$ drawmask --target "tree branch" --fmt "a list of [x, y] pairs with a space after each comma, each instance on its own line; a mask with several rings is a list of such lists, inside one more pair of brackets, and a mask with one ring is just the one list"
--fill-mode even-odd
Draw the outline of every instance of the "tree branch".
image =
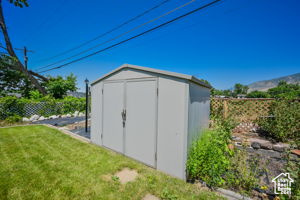
[[2, 0], [0, 0], [0, 25], [4, 38], [6, 45], [6, 49], [11, 57], [17, 58], [16, 59], [16, 67], [18, 67], [18, 70], [24, 73], [35, 87], [43, 94], [46, 95], [47, 93], [46, 91], [40, 84], [27, 70], [20, 61], [16, 55], [12, 46], [7, 30], [3, 14], [2, 4]]

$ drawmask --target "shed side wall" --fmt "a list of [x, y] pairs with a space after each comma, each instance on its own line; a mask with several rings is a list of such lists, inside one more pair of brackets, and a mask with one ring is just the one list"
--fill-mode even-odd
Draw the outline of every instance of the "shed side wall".
[[189, 149], [193, 141], [199, 137], [202, 130], [207, 128], [209, 127], [210, 111], [210, 89], [197, 85], [193, 83], [190, 83], [189, 86], [190, 90], [189, 97], [188, 128], [188, 133], [187, 148]]
[[183, 179], [185, 179], [185, 158], [184, 154], [185, 150], [185, 139], [187, 130], [185, 124], [186, 98], [186, 82], [182, 80], [174, 78], [169, 78], [159, 77], [159, 81], [158, 85], [159, 90], [158, 101], [158, 127], [157, 150], [157, 169], [176, 177]]
[[102, 145], [101, 137], [102, 125], [102, 88], [103, 84], [104, 83], [100, 82], [91, 87], [91, 141], [96, 144], [98, 145]]

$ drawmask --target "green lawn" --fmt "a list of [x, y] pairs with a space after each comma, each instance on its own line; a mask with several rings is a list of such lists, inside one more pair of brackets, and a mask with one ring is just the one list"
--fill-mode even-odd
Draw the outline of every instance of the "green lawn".
[[[183, 181], [176, 179], [159, 172], [130, 159], [92, 144], [84, 143], [62, 133], [57, 130], [39, 125], [40, 126], [28, 126], [8, 128], [0, 128], [0, 199], [60, 199], [114, 199], [141, 199], [148, 193], [161, 197], [177, 197], [177, 199], [216, 199], [220, 198], [212, 192], [199, 190], [194, 185], [188, 184]], [[109, 177], [125, 167], [138, 170], [139, 175], [137, 179], [124, 185], [120, 184], [117, 179], [103, 178], [104, 176]]]

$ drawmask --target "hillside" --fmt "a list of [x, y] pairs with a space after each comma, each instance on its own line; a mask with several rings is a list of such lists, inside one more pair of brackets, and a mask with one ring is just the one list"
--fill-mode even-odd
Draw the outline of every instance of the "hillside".
[[266, 91], [271, 88], [276, 87], [280, 81], [286, 81], [288, 83], [294, 83], [292, 84], [299, 83], [300, 85], [300, 73], [299, 73], [291, 75], [282, 77], [281, 77], [269, 80], [260, 81], [256, 82], [253, 83], [248, 85], [249, 89], [248, 92], [255, 91], [255, 90], [262, 91]]

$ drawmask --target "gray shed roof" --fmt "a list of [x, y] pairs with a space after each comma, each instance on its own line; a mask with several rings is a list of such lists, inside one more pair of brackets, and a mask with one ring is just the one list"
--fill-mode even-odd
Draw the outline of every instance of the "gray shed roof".
[[148, 72], [165, 75], [168, 76], [174, 77], [191, 81], [202, 86], [209, 88], [211, 88], [211, 86], [197, 78], [193, 76], [179, 73], [172, 72], [161, 70], [145, 67], [128, 64], [124, 64], [122, 65], [116, 69], [108, 73], [96, 80], [91, 83], [91, 85], [93, 85], [102, 80], [115, 73], [124, 69], [133, 69]]

